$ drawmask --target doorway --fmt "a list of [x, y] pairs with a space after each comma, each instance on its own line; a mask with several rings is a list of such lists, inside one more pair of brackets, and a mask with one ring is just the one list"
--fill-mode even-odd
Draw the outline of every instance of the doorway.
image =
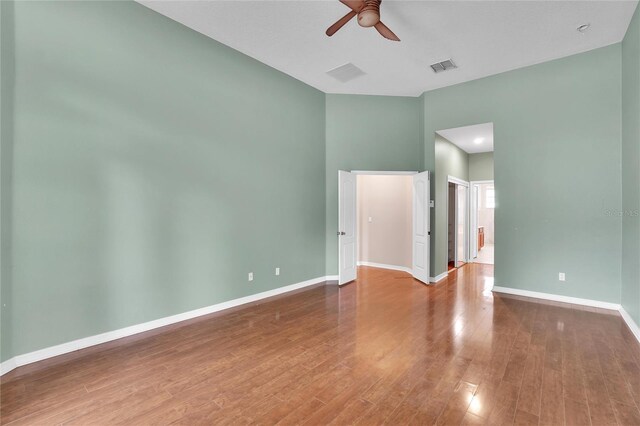
[[357, 262], [358, 266], [368, 266], [403, 271], [411, 273], [412, 263], [412, 202], [413, 180], [412, 176], [406, 175], [357, 175]]
[[484, 210], [484, 206], [491, 200], [495, 201], [497, 192], [493, 184], [494, 176], [494, 132], [493, 123], [488, 122], [435, 131], [435, 216], [436, 220], [435, 237], [435, 262], [439, 272], [438, 277], [445, 277], [451, 271], [471, 262], [493, 263], [492, 251], [494, 238], [493, 213], [494, 209]]
[[451, 176], [448, 179], [447, 203], [448, 237], [448, 270], [452, 270], [465, 265], [469, 260], [469, 183]]
[[[357, 264], [403, 270], [424, 283], [429, 283], [430, 225], [430, 181], [429, 172], [411, 172], [339, 171], [339, 228], [338, 232], [339, 256], [339, 286], [357, 279]], [[405, 179], [389, 180], [385, 180], [385, 176], [405, 177]], [[393, 242], [400, 245], [395, 249], [388, 246]], [[388, 264], [375, 259], [390, 259]], [[393, 207], [392, 203], [402, 203], [402, 206]], [[364, 243], [366, 237], [367, 247], [359, 247]], [[395, 193], [398, 189], [406, 195]], [[410, 247], [403, 246], [410, 240]], [[373, 254], [371, 244], [375, 244]]]
[[494, 181], [490, 180], [486, 181], [477, 181], [471, 182], [471, 221], [472, 239], [471, 243], [472, 250], [471, 254], [473, 262], [494, 265], [495, 223], [494, 215], [496, 204]]

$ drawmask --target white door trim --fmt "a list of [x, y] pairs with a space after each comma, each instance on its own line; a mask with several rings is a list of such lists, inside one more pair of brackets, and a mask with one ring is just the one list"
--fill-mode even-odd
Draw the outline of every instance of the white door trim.
[[[467, 208], [466, 215], [466, 231], [465, 235], [466, 253], [466, 257], [465, 262], [468, 263], [471, 258], [470, 231], [470, 213], [469, 215], [470, 207], [470, 183], [454, 176], [448, 175], [447, 178], [447, 183], [453, 183], [457, 185], [463, 186], [467, 188], [466, 202]], [[449, 192], [447, 187], [446, 196], [447, 218], [447, 227], [448, 225], [448, 220], [449, 196]], [[457, 245], [454, 249], [454, 260], [456, 264], [458, 260], [457, 257]], [[456, 210], [455, 215], [456, 221], [458, 216]], [[447, 259], [448, 257], [448, 251], [449, 247], [447, 245]], [[456, 208], [457, 210], [457, 202], [456, 204]]]
[[[480, 200], [480, 191], [478, 194], [478, 205], [475, 206], [475, 211], [472, 207], [470, 203], [470, 215], [469, 220], [470, 226], [475, 223], [476, 229], [470, 229], [470, 261], [475, 261], [476, 258], [472, 257], [474, 250], [473, 246], [477, 248], [477, 231], [478, 215], [478, 211]], [[495, 180], [478, 180], [476, 181], [470, 181], [470, 190], [476, 185], [493, 184], [495, 189]], [[495, 209], [494, 211], [494, 229], [495, 227]]]
[[478, 244], [478, 235], [477, 233], [478, 223], [479, 190], [479, 186], [472, 183], [470, 183], [469, 192], [470, 190], [469, 217], [469, 227], [470, 231], [469, 236], [469, 261], [472, 262], [477, 258], [478, 252], [477, 248]]
[[469, 187], [469, 182], [455, 177], [450, 175], [448, 175], [447, 178], [448, 182], [453, 183], [464, 186]]
[[357, 170], [353, 170], [349, 172], [357, 175], [414, 175], [420, 173], [417, 171], [379, 171]]

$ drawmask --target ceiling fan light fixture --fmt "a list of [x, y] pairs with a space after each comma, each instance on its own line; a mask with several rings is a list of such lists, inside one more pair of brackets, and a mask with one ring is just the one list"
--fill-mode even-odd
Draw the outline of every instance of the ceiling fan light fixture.
[[341, 3], [348, 7], [351, 11], [337, 21], [325, 31], [327, 36], [331, 37], [354, 17], [357, 17], [358, 24], [363, 27], [374, 27], [378, 33], [388, 40], [397, 41], [401, 41], [380, 19], [380, 4], [382, 0], [340, 0]]
[[362, 10], [358, 15], [358, 24], [363, 27], [372, 27], [380, 21], [379, 15], [376, 11], [372, 10]]

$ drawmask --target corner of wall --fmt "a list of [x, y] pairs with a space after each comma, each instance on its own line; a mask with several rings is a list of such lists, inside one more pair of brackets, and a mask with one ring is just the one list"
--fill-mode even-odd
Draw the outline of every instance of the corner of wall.
[[14, 44], [14, 6], [12, 1], [1, 1], [0, 6], [0, 43], [1, 47], [0, 66], [0, 91], [2, 95], [0, 102], [0, 317], [1, 321], [0, 332], [0, 362], [12, 358], [12, 287], [11, 282], [12, 244], [12, 202], [13, 118]]
[[622, 217], [621, 226], [621, 279], [620, 298], [623, 309], [636, 324], [640, 324], [640, 141], [640, 6], [636, 6], [636, 10], [621, 44], [621, 58], [622, 64], [621, 93], [621, 128], [622, 132], [621, 167], [622, 204], [621, 213]]

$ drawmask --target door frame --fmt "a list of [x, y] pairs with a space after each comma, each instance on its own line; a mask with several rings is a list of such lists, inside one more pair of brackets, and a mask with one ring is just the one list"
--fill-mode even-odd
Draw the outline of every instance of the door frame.
[[[474, 244], [477, 248], [477, 233], [478, 213], [479, 203], [475, 209], [470, 209], [470, 225], [476, 223], [476, 230], [473, 232], [470, 232], [470, 248], [475, 246], [471, 245]], [[475, 185], [489, 184], [493, 184], [495, 189], [495, 180], [477, 180], [475, 181], [470, 181], [471, 188]], [[494, 212], [494, 228], [495, 226], [495, 210]], [[470, 258], [471, 260], [475, 260], [477, 258]], [[470, 254], [474, 252], [470, 249]], [[472, 231], [473, 229], [469, 230]]]
[[[467, 188], [466, 203], [467, 208], [465, 214], [466, 229], [465, 230], [465, 249], [463, 250], [466, 258], [464, 263], [469, 263], [471, 251], [470, 238], [470, 213], [469, 215], [470, 207], [470, 182], [458, 178], [450, 175], [447, 175], [447, 187], [450, 182]], [[454, 240], [455, 247], [454, 248], [454, 262], [457, 268], [458, 261], [457, 244], [457, 236]], [[449, 207], [449, 192], [447, 188], [446, 195], [447, 221], [447, 225], [448, 227]], [[458, 215], [458, 206], [456, 202], [456, 211], [454, 215], [457, 225]], [[453, 228], [457, 230], [457, 226]]]
[[[356, 175], [390, 175], [407, 176], [411, 176], [416, 175], [420, 173], [419, 171], [387, 171], [365, 170], [350, 170], [349, 173]], [[340, 237], [338, 237], [337, 245], [338, 245], [337, 255], [338, 257], [338, 273], [340, 273], [340, 264], [341, 260], [340, 251]], [[356, 248], [356, 255], [358, 252], [358, 243], [360, 230], [356, 224], [356, 236], [355, 240]], [[356, 217], [358, 217], [358, 206], [356, 201]], [[339, 284], [341, 286], [349, 283]], [[358, 262], [356, 259], [356, 266]], [[338, 182], [339, 187], [340, 182]], [[339, 226], [339, 219], [338, 224]], [[339, 216], [339, 210], [338, 213]]]
[[353, 170], [349, 172], [356, 175], [413, 175], [418, 174], [421, 172], [415, 171], [378, 171], [358, 170]]

